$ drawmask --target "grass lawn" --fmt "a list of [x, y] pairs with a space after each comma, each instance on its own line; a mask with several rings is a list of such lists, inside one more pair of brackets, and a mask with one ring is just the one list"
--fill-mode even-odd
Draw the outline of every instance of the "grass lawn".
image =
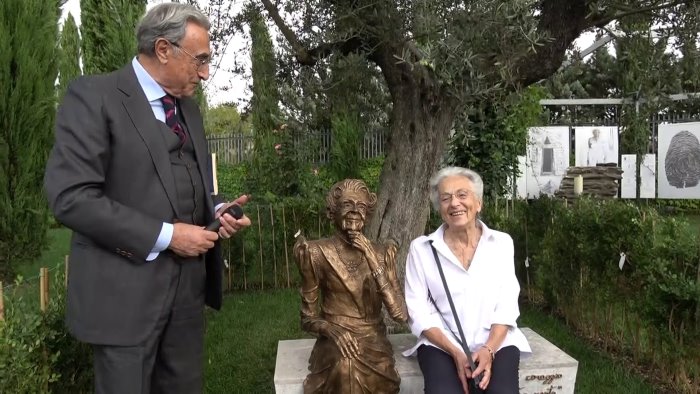
[[26, 280], [39, 276], [39, 271], [41, 267], [46, 267], [50, 269], [54, 268], [59, 264], [63, 264], [65, 257], [69, 252], [69, 248], [71, 233], [69, 229], [61, 227], [61, 228], [50, 229], [48, 233], [48, 243], [47, 247], [39, 259], [29, 262], [24, 262], [20, 263], [15, 267], [17, 274], [22, 276]]
[[[274, 393], [273, 379], [278, 340], [311, 337], [300, 330], [299, 313], [299, 298], [297, 289], [286, 289], [228, 294], [221, 312], [207, 311], [207, 358], [205, 374], [205, 392], [210, 393]], [[621, 363], [597, 351], [578, 338], [560, 321], [536, 309], [524, 307], [519, 324], [531, 328], [579, 361], [579, 367], [576, 386], [576, 393], [652, 393], [658, 391], [653, 388], [638, 375], [626, 370]], [[17, 272], [26, 279], [37, 278], [40, 266], [52, 268], [63, 262], [69, 248], [70, 230], [63, 228], [50, 230], [47, 250], [35, 263], [18, 265]], [[700, 229], [700, 215], [687, 218]]]
[[297, 290], [280, 290], [262, 291], [230, 294], [226, 297], [221, 311], [208, 313], [206, 340], [207, 354], [207, 363], [205, 373], [205, 393], [274, 393], [274, 384], [273, 380], [277, 347], [277, 341], [285, 339], [296, 339], [310, 336], [301, 331], [299, 312], [299, 298]]
[[[206, 393], [274, 393], [274, 367], [278, 340], [308, 337], [300, 330], [299, 315], [299, 298], [297, 290], [284, 289], [261, 292], [236, 293], [226, 297], [222, 311], [209, 313], [206, 340], [208, 361], [205, 373]], [[620, 363], [598, 352], [576, 337], [558, 320], [536, 309], [524, 308], [519, 324], [531, 328], [579, 361], [576, 389], [576, 393], [655, 393], [641, 377], [624, 369]]]
[[652, 393], [657, 392], [649, 387], [649, 383], [644, 381], [642, 377], [627, 370], [619, 362], [596, 350], [582, 340], [578, 338], [559, 320], [533, 307], [524, 307], [521, 311], [521, 316], [518, 322], [519, 326], [529, 327], [554, 344], [579, 362], [576, 384], [576, 393]]

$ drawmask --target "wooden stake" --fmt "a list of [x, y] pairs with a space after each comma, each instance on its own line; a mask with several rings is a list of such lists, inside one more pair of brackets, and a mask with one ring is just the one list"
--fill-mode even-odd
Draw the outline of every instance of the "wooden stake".
[[273, 264], [274, 280], [275, 288], [278, 288], [278, 281], [277, 262], [276, 249], [275, 236], [275, 232], [274, 217], [273, 212], [272, 205], [269, 205], [270, 214], [270, 218], [272, 230], [272, 246], [273, 260]]
[[216, 153], [211, 153], [212, 173], [213, 187], [213, 191], [215, 195], [218, 195], [218, 185], [217, 168]]
[[260, 267], [261, 273], [260, 271], [261, 279], [261, 290], [264, 289], [264, 279], [263, 258], [263, 254], [262, 235], [261, 228], [260, 213], [260, 209], [258, 204], [257, 209], [257, 218], [259, 234], [259, 243]]
[[531, 288], [529, 271], [529, 267], [526, 267], [526, 274], [527, 290], [528, 300], [531, 301], [532, 301]]
[[293, 224], [293, 230], [296, 234], [296, 230], [300, 230], [296, 215], [294, 206], [293, 208], [292, 206]]
[[284, 240], [285, 260], [286, 272], [287, 284], [287, 288], [291, 287], [290, 286], [290, 282], [289, 261], [288, 249], [287, 232], [286, 223], [285, 208], [283, 204], [282, 207], [282, 212], [283, 228]]
[[234, 245], [230, 240], [229, 243], [228, 254], [229, 270], [228, 274], [229, 280], [229, 289], [228, 287], [229, 293], [232, 289], [233, 276], [234, 270], [234, 266], [233, 261], [231, 257], [231, 251]]
[[244, 290], [247, 290], [247, 271], [246, 267], [245, 250], [245, 242], [243, 242], [242, 249], [242, 258], [243, 272]]
[[231, 273], [232, 265], [230, 261], [231, 260], [226, 259], [225, 262], [226, 263], [228, 264], [227, 273], [227, 289], [230, 293], [232, 286], [232, 280]]
[[40, 269], [40, 308], [42, 312], [46, 312], [48, 306], [49, 296], [49, 285], [48, 270], [45, 266]]
[[4, 321], [4, 296], [3, 285], [2, 281], [0, 281], [0, 321]]
[[68, 288], [67, 287], [68, 282], [69, 266], [69, 257], [70, 256], [66, 255], [64, 257], [64, 287]]

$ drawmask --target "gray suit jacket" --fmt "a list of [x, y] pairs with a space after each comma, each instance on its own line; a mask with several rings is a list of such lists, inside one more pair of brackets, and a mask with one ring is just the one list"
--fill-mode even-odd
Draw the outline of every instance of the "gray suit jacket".
[[[71, 84], [57, 113], [54, 145], [48, 161], [44, 182], [51, 209], [59, 221], [74, 231], [71, 243], [66, 318], [69, 329], [76, 338], [85, 342], [110, 345], [131, 346], [141, 343], [153, 329], [159, 315], [163, 309], [174, 265], [164, 260], [174, 258], [174, 254], [164, 251], [153, 261], [145, 261], [161, 230], [162, 222], [173, 222], [177, 216], [176, 191], [168, 152], [156, 119], [130, 63], [120, 70], [106, 75], [80, 77]], [[201, 115], [195, 101], [183, 98], [180, 105], [182, 118], [189, 129], [207, 195], [211, 194], [212, 177]], [[206, 303], [216, 309], [221, 307], [221, 255], [218, 244], [205, 255], [206, 273]], [[214, 201], [207, 197], [207, 216], [213, 220]]]

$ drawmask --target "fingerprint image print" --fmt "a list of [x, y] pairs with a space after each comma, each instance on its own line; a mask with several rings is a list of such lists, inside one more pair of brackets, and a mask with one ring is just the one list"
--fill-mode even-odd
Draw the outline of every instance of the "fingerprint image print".
[[674, 135], [671, 139], [665, 161], [665, 171], [669, 184], [677, 188], [686, 188], [696, 186], [700, 180], [700, 143], [697, 137], [686, 130], [683, 130]]

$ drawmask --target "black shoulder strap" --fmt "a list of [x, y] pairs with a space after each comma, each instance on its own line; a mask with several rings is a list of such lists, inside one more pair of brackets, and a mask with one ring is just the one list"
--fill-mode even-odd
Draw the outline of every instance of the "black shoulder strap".
[[[473, 360], [459, 319], [446, 280], [440, 261], [437, 251], [433, 245], [433, 241], [431, 239], [430, 244], [441, 278], [450, 307], [461, 339], [461, 344], [464, 351], [467, 357], [471, 369], [473, 372], [476, 368]], [[435, 301], [430, 297], [436, 307]]]

